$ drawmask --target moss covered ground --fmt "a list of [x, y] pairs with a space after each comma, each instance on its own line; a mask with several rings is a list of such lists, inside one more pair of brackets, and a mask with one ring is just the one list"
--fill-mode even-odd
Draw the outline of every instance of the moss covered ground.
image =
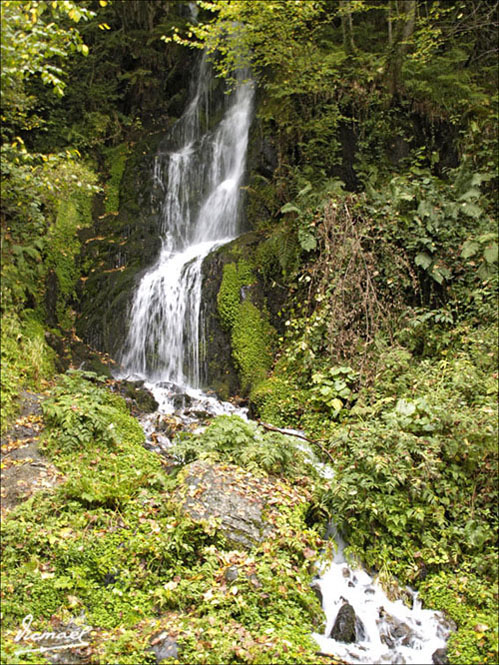
[[[313, 562], [322, 543], [317, 532], [304, 524], [307, 502], [287, 508], [280, 500], [282, 516], [277, 535], [250, 550], [234, 550], [214, 523], [194, 522], [180, 513], [171, 496], [178, 482], [158, 456], [144, 449], [142, 427], [129, 415], [124, 399], [110, 392], [102, 379], [91, 373], [72, 372], [60, 378], [43, 404], [44, 424], [41, 449], [64, 475], [64, 481], [54, 490], [38, 493], [4, 516], [2, 544], [3, 552], [2, 616], [4, 633], [2, 663], [48, 662], [38, 653], [15, 656], [17, 650], [31, 645], [14, 639], [25, 615], [34, 616], [32, 630], [56, 630], [71, 618], [92, 628], [85, 656], [95, 663], [154, 663], [154, 655], [148, 650], [153, 636], [164, 630], [178, 641], [180, 662], [218, 663], [223, 662], [321, 662], [309, 634], [322, 620], [321, 608], [309, 586]], [[256, 436], [253, 425], [231, 448], [241, 464], [247, 444]], [[226, 577], [227, 569], [236, 566], [239, 572], [237, 581]], [[254, 454], [252, 468], [256, 474], [266, 474]], [[220, 422], [218, 433], [204, 435], [218, 441], [227, 424]], [[192, 444], [199, 452], [205, 447], [194, 440]], [[224, 446], [218, 446], [224, 460]]]

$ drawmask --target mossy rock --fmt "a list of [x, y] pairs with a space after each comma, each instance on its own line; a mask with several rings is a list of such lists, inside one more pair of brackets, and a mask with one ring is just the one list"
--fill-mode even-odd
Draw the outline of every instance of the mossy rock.
[[198, 460], [187, 465], [178, 475], [178, 486], [173, 495], [173, 502], [178, 504], [182, 512], [195, 521], [215, 521], [230, 545], [237, 548], [250, 549], [264, 541], [277, 537], [280, 509], [288, 510], [307, 501], [296, 488], [292, 488], [281, 481], [256, 476], [234, 465], [216, 463], [205, 460]]
[[266, 239], [266, 235], [260, 232], [249, 232], [211, 253], [203, 262], [203, 308], [206, 337], [206, 344], [203, 350], [205, 383], [216, 390], [217, 394], [224, 398], [237, 393], [247, 395], [266, 375], [272, 364], [272, 343], [276, 329], [282, 329], [280, 312], [285, 302], [287, 291], [278, 285], [265, 279], [259, 268], [258, 256], [259, 248]]
[[134, 415], [151, 413], [157, 410], [158, 406], [159, 406], [152, 393], [144, 387], [142, 381], [118, 381], [116, 384], [120, 393], [129, 401], [132, 407], [132, 411]]

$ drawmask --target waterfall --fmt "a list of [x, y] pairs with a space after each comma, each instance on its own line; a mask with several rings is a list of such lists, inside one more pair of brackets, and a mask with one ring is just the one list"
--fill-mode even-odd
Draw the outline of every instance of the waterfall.
[[213, 129], [209, 129], [213, 104], [209, 94], [213, 79], [207, 60], [204, 56], [199, 67], [191, 101], [183, 115], [171, 130], [169, 138], [172, 150], [156, 155], [153, 176], [155, 183], [163, 192], [160, 217], [161, 249], [157, 261], [142, 278], [135, 292], [131, 309], [128, 335], [121, 360], [124, 371], [154, 381], [167, 381], [182, 386], [200, 387], [200, 313], [202, 262], [209, 252], [238, 236], [238, 214], [240, 186], [244, 173], [253, 96], [252, 84], [243, 80], [244, 72], [239, 73], [235, 91], [225, 97], [222, 119]]

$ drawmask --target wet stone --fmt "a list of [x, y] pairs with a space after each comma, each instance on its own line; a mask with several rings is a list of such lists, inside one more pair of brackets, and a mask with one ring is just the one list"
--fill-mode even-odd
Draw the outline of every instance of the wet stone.
[[377, 622], [380, 630], [380, 640], [389, 647], [394, 648], [398, 645], [411, 646], [414, 641], [414, 633], [408, 625], [395, 617], [387, 613], [383, 610], [380, 614], [382, 618]]
[[323, 596], [320, 584], [317, 580], [314, 580], [310, 585], [311, 588], [317, 597], [321, 605], [322, 608], [323, 606]]
[[432, 661], [434, 665], [449, 665], [449, 660], [447, 656], [447, 648], [438, 648], [432, 655]]
[[186, 394], [178, 394], [173, 396], [172, 403], [175, 410], [183, 409], [190, 406], [192, 402], [192, 398]]
[[179, 654], [178, 644], [176, 640], [168, 635], [165, 631], [153, 637], [151, 646], [149, 651], [153, 652], [156, 658], [156, 663], [162, 663], [171, 659], [177, 659]]
[[[275, 522], [279, 509], [276, 505], [277, 499], [282, 490], [274, 480], [258, 477], [234, 465], [218, 464], [204, 460], [198, 460], [185, 466], [178, 478], [178, 485], [171, 498], [177, 503], [182, 512], [196, 521], [216, 519], [220, 530], [233, 547], [249, 549], [254, 545], [275, 536], [276, 531]], [[302, 501], [297, 493], [294, 500]]]
[[228, 582], [232, 582], [236, 580], [239, 576], [239, 571], [237, 567], [238, 566], [230, 566], [226, 571], [224, 575], [225, 580]]
[[331, 638], [344, 643], [352, 643], [356, 641], [356, 616], [354, 608], [348, 603], [343, 604], [339, 611], [330, 635]]

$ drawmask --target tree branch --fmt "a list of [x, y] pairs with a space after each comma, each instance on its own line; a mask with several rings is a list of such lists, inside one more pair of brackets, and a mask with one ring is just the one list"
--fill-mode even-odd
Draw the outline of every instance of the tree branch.
[[335, 460], [327, 449], [317, 440], [311, 439], [300, 433], [293, 431], [288, 430], [274, 426], [270, 424], [257, 420], [257, 423], [266, 430], [280, 433], [281, 434], [295, 437], [304, 440], [309, 443], [313, 444], [319, 447], [322, 452], [328, 457], [334, 465]]

